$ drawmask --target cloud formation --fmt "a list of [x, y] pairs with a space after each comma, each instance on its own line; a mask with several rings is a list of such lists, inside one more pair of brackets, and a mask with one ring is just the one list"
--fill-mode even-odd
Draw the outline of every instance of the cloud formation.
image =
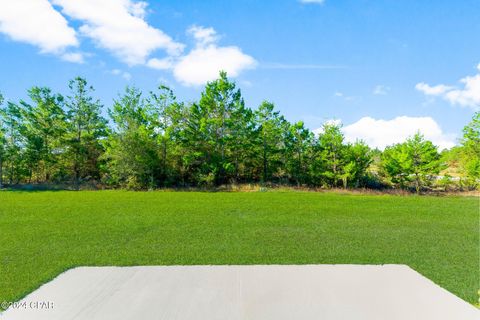
[[165, 58], [160, 59], [156, 58], [153, 58], [149, 59], [146, 65], [151, 68], [153, 69], [162, 70], [167, 70], [173, 68], [174, 64], [174, 59], [170, 58], [172, 57], [167, 57]]
[[[255, 67], [257, 63], [254, 58], [246, 54], [237, 46], [220, 46], [218, 33], [212, 27], [193, 26], [186, 32], [194, 39], [194, 46], [189, 52], [183, 53], [186, 46], [182, 43], [175, 41], [161, 30], [148, 24], [145, 17], [148, 4], [144, 1], [124, 0], [24, 0], [20, 1], [0, 0], [0, 32], [7, 34], [11, 39], [28, 43], [39, 47], [41, 52], [56, 54], [66, 61], [80, 63], [84, 63], [84, 55], [79, 52], [72, 52], [70, 48], [79, 46], [79, 36], [91, 39], [98, 47], [106, 50], [123, 62], [130, 66], [143, 65], [154, 69], [171, 71], [177, 81], [188, 86], [201, 85], [218, 77], [219, 71], [224, 70], [231, 77], [237, 77], [243, 70]], [[77, 31], [68, 24], [67, 17], [80, 23]], [[158, 50], [163, 50], [164, 54], [162, 58], [151, 56]]]
[[257, 64], [256, 60], [252, 57], [242, 52], [241, 48], [234, 46], [227, 46], [223, 47], [218, 45], [219, 38], [216, 32], [213, 28], [207, 28], [199, 26], [193, 26], [187, 31], [195, 39], [195, 47], [187, 54], [179, 58], [174, 64], [172, 68], [175, 79], [185, 85], [190, 86], [194, 86], [201, 85], [218, 77], [219, 71], [226, 71], [230, 77], [237, 77], [243, 71], [247, 69], [254, 68]]
[[149, 55], [153, 52], [159, 49], [163, 49], [170, 55], [178, 55], [182, 52], [184, 45], [175, 41], [169, 36], [162, 31], [149, 25], [144, 19], [145, 15], [145, 10], [147, 6], [147, 2], [134, 2], [130, 0], [104, 0], [100, 1], [92, 0], [51, 0], [54, 4], [60, 6], [63, 13], [73, 19], [84, 23], [80, 26], [79, 31], [82, 35], [92, 39], [98, 46], [107, 50], [124, 62], [131, 65], [145, 64]]
[[131, 77], [131, 74], [128, 72], [123, 71], [119, 69], [114, 69], [110, 72], [114, 75], [122, 77], [124, 80], [129, 81], [130, 81]]
[[458, 105], [464, 107], [469, 107], [475, 110], [480, 110], [480, 63], [477, 66], [478, 73], [473, 76], [467, 76], [458, 81], [463, 85], [460, 88], [453, 86], [441, 84], [432, 86], [424, 82], [418, 83], [414, 88], [428, 96], [440, 97], [453, 105]]
[[41, 53], [50, 53], [58, 55], [69, 61], [73, 61], [77, 62], [82, 60], [80, 54], [66, 53], [69, 48], [78, 46], [79, 42], [75, 30], [68, 25], [68, 21], [57, 11], [53, 7], [51, 3], [47, 0], [24, 0], [20, 1], [0, 0], [0, 32], [5, 34], [12, 40], [30, 44], [39, 48]]
[[[375, 119], [371, 117], [364, 117], [354, 123], [341, 127], [347, 142], [353, 143], [358, 140], [362, 140], [373, 148], [378, 148], [382, 150], [386, 147], [397, 143], [401, 143], [418, 132], [424, 135], [426, 139], [431, 140], [440, 150], [454, 147], [457, 135], [453, 134], [444, 133], [436, 121], [430, 117], [415, 117], [401, 116], [389, 120], [379, 119]], [[341, 125], [342, 121], [338, 119], [326, 120], [325, 124]], [[323, 133], [323, 126], [312, 131], [317, 135]]]
[[338, 98], [342, 98], [346, 101], [351, 101], [358, 100], [358, 97], [345, 95], [343, 92], [337, 91], [334, 93], [334, 97]]
[[390, 87], [383, 85], [378, 85], [374, 87], [373, 92], [374, 95], [387, 95], [390, 90]]
[[74, 52], [68, 52], [61, 55], [61, 59], [69, 62], [76, 63], [84, 63], [84, 56], [82, 53]]
[[451, 134], [444, 133], [436, 121], [430, 117], [415, 117], [401, 116], [390, 120], [376, 119], [369, 117], [364, 117], [352, 124], [343, 127], [343, 131], [345, 135], [346, 140], [350, 142], [354, 142], [358, 139], [365, 141], [369, 146], [383, 149], [387, 146], [405, 141], [409, 137], [413, 136], [417, 132], [422, 133], [426, 139], [430, 140], [441, 149], [454, 147], [456, 136]]
[[197, 26], [195, 25], [191, 27], [186, 31], [191, 35], [192, 35], [196, 42], [196, 46], [199, 47], [205, 47], [211, 44], [212, 44], [216, 43], [219, 39], [219, 37], [214, 29], [211, 27], [205, 28], [207, 27]]
[[147, 63], [148, 67], [159, 70], [171, 70], [176, 80], [181, 83], [187, 86], [195, 86], [202, 85], [209, 81], [216, 79], [221, 71], [226, 71], [229, 77], [236, 77], [243, 71], [250, 68], [254, 68], [257, 64], [256, 60], [252, 57], [242, 52], [241, 49], [235, 46], [228, 46], [224, 47], [217, 45], [220, 38], [212, 27], [192, 26], [186, 31], [195, 41], [194, 48], [184, 55], [173, 57], [168, 57], [160, 59], [156, 58], [149, 59]]

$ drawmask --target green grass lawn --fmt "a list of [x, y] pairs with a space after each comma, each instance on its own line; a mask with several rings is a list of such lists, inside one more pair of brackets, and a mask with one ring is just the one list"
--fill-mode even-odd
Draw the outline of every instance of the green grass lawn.
[[194, 192], [136, 192], [114, 191], [70, 192], [7, 192], [0, 192], [0, 301], [12, 301], [22, 297], [67, 269], [77, 266], [110, 265], [122, 266], [135, 265], [247, 264], [406, 264], [458, 296], [472, 303], [477, 301], [480, 278], [479, 271], [479, 198], [467, 197], [451, 197], [355, 195], [306, 192], [200, 193]]

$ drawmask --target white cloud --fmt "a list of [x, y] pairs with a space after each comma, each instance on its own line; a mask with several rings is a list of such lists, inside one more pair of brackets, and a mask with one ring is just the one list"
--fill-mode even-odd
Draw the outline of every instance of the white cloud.
[[194, 25], [187, 30], [188, 33], [191, 34], [196, 41], [196, 46], [199, 47], [204, 47], [208, 45], [212, 44], [218, 41], [220, 39], [219, 38], [215, 30], [211, 27], [208, 28]]
[[114, 69], [110, 72], [114, 75], [119, 76], [128, 81], [131, 79], [131, 74], [128, 72], [123, 71], [118, 69]]
[[185, 85], [190, 86], [202, 85], [217, 78], [221, 70], [226, 71], [229, 77], [237, 77], [243, 70], [255, 67], [257, 63], [253, 57], [243, 53], [241, 49], [235, 46], [227, 46], [223, 47], [218, 45], [219, 37], [213, 27], [192, 26], [186, 32], [192, 36], [195, 42], [194, 48], [186, 54], [178, 56], [168, 56], [164, 58], [152, 58], [147, 61], [146, 65], [152, 69], [163, 70], [171, 70], [176, 80]]
[[325, 120], [324, 124], [329, 126], [336, 125], [341, 125], [342, 123], [340, 119], [330, 119], [326, 121]]
[[388, 95], [386, 94], [390, 91], [390, 87], [383, 85], [378, 85], [374, 87], [373, 92], [374, 95]]
[[298, 0], [302, 3], [309, 4], [322, 4], [326, 1], [322, 0]]
[[218, 78], [219, 71], [224, 70], [231, 77], [237, 77], [241, 71], [255, 66], [255, 61], [252, 57], [245, 54], [237, 47], [221, 47], [212, 46], [205, 48], [198, 48], [193, 50], [188, 54], [180, 59], [179, 63], [174, 66], [174, 77], [180, 82], [186, 85], [201, 85], [207, 82]]
[[436, 96], [441, 95], [449, 91], [450, 90], [454, 89], [454, 87], [444, 85], [440, 84], [442, 85], [431, 86], [423, 82], [419, 83], [414, 87], [418, 90], [422, 92], [427, 95], [432, 95]]
[[316, 129], [312, 130], [314, 134], [318, 136], [324, 132], [324, 125], [337, 125], [337, 126], [342, 124], [342, 121], [339, 119], [329, 119], [324, 122], [322, 126]]
[[439, 96], [453, 105], [459, 105], [463, 107], [469, 107], [475, 110], [480, 109], [480, 63], [477, 67], [479, 73], [473, 76], [468, 76], [460, 80], [463, 86], [462, 88], [455, 87], [442, 84], [431, 86], [423, 82], [417, 84], [415, 88], [428, 96]]
[[214, 29], [195, 26], [188, 31], [194, 38], [196, 42], [195, 48], [185, 55], [179, 58], [173, 67], [173, 73], [176, 80], [186, 85], [201, 85], [218, 77], [219, 71], [224, 70], [231, 77], [237, 77], [243, 70], [255, 67], [257, 63], [253, 57], [243, 53], [241, 49], [235, 46], [230, 46], [222, 47], [217, 44], [218, 38]]
[[[147, 5], [145, 1], [125, 0], [24, 0], [20, 1], [0, 0], [0, 32], [5, 33], [15, 40], [31, 43], [39, 47], [42, 52], [56, 53], [62, 60], [83, 64], [85, 55], [81, 53], [68, 51], [69, 47], [79, 46], [76, 30], [68, 26], [68, 22], [62, 14], [80, 22], [79, 35], [92, 39], [97, 46], [105, 49], [129, 65], [142, 65], [159, 70], [170, 70], [178, 82], [187, 85], [200, 85], [217, 78], [220, 70], [226, 71], [230, 77], [237, 77], [243, 70], [255, 67], [257, 63], [254, 58], [246, 54], [237, 46], [219, 46], [219, 37], [214, 29], [200, 26], [193, 26], [187, 30], [196, 43], [188, 53], [183, 53], [185, 45], [176, 41], [160, 30], [149, 25], [145, 20]], [[156, 50], [165, 50], [165, 58], [151, 57]], [[123, 75], [126, 79], [131, 76]]]
[[81, 53], [75, 53], [71, 52], [69, 53], [65, 53], [61, 55], [61, 58], [66, 61], [74, 63], [84, 63], [84, 55]]
[[148, 3], [144, 1], [134, 2], [130, 1], [127, 5], [128, 6], [128, 10], [132, 15], [141, 19], [144, 19], [147, 6], [148, 6]]
[[334, 97], [338, 98], [342, 98], [346, 101], [350, 101], [359, 100], [360, 98], [361, 97], [349, 96], [346, 95], [342, 92], [337, 91], [334, 93]]
[[74, 29], [68, 26], [67, 20], [58, 12], [54, 9], [48, 0], [23, 0], [19, 1], [5, 0], [0, 0], [0, 32], [6, 34], [13, 40], [31, 44], [37, 46], [42, 53], [64, 54], [64, 59], [69, 61], [76, 60], [77, 63], [79, 59], [78, 54], [65, 54], [65, 50], [70, 47], [76, 47], [79, 43]]
[[174, 64], [174, 59], [171, 58], [171, 57], [167, 57], [162, 59], [155, 58], [149, 59], [146, 65], [151, 68], [153, 69], [162, 70], [167, 70], [173, 68]]
[[359, 139], [364, 140], [369, 146], [384, 149], [386, 146], [405, 141], [408, 137], [412, 136], [418, 131], [424, 135], [426, 139], [430, 140], [441, 149], [454, 147], [456, 136], [452, 134], [448, 134], [444, 133], [436, 121], [430, 117], [415, 117], [401, 116], [390, 120], [376, 119], [369, 117], [364, 117], [352, 124], [342, 127], [345, 134], [346, 141], [353, 142]]
[[51, 0], [53, 3], [62, 7], [62, 12], [72, 18], [80, 21], [84, 24], [79, 28], [81, 34], [92, 39], [100, 47], [106, 49], [116, 56], [121, 60], [129, 65], [144, 64], [150, 54], [159, 49], [165, 50], [168, 54], [173, 56], [178, 55], [182, 52], [184, 45], [175, 41], [169, 36], [160, 30], [149, 25], [144, 19], [147, 2], [135, 2], [131, 0], [104, 0], [100, 1], [92, 0]]
[[[403, 142], [408, 138], [416, 134], [418, 131], [424, 135], [426, 139], [432, 141], [441, 150], [445, 148], [450, 148], [455, 145], [456, 135], [444, 133], [436, 121], [430, 117], [415, 117], [401, 116], [390, 120], [376, 119], [369, 117], [364, 117], [352, 124], [341, 127], [345, 137], [345, 141], [353, 143], [358, 140], [362, 140], [373, 148], [383, 149], [387, 146]], [[338, 119], [325, 120], [325, 124], [341, 125], [342, 121]], [[323, 127], [312, 130], [317, 135], [323, 133]]]

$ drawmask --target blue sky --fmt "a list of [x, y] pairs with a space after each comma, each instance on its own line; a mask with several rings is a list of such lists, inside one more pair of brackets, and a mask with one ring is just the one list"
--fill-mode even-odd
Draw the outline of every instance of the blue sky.
[[66, 93], [68, 80], [80, 74], [87, 78], [106, 107], [126, 85], [134, 85], [146, 91], [154, 89], [160, 82], [172, 86], [180, 99], [188, 101], [198, 99], [203, 83], [213, 78], [219, 69], [226, 69], [241, 88], [248, 106], [255, 108], [265, 99], [273, 102], [290, 121], [303, 120], [311, 130], [319, 128], [323, 122], [335, 120], [343, 123], [347, 140], [364, 139], [371, 145], [381, 147], [401, 140], [419, 130], [441, 147], [450, 147], [455, 143], [465, 125], [480, 106], [480, 0], [446, 1], [391, 0], [387, 1], [331, 0], [303, 2], [298, 0], [268, 1], [184, 1], [82, 0], [0, 0], [0, 91], [9, 99], [26, 98], [26, 89], [34, 85], [49, 86], [62, 93]]

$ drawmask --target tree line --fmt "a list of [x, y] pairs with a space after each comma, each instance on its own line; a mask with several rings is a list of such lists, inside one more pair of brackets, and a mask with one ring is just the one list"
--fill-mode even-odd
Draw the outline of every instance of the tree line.
[[[480, 112], [475, 113], [471, 122], [465, 127], [460, 146], [442, 152], [431, 142], [418, 133], [404, 142], [387, 147], [384, 151], [369, 148], [363, 141], [346, 142], [340, 125], [325, 123], [320, 134], [315, 134], [300, 121], [291, 124], [268, 100], [253, 110], [246, 106], [240, 90], [222, 71], [217, 80], [207, 83], [197, 102], [187, 103], [178, 100], [170, 88], [163, 86], [145, 95], [136, 87], [127, 87], [106, 111], [100, 101], [94, 97], [94, 89], [84, 78], [78, 77], [69, 82], [69, 94], [64, 96], [46, 87], [34, 87], [28, 90], [28, 100], [5, 101], [0, 93], [0, 187], [24, 184], [54, 184], [69, 185], [75, 189], [91, 184], [104, 187], [138, 189], [150, 189], [166, 187], [212, 187], [227, 184], [254, 183], [333, 188], [382, 188], [393, 187], [419, 191], [436, 186], [470, 188], [478, 187], [480, 176]], [[454, 168], [460, 178], [456, 180], [448, 174], [439, 175], [450, 167]]]

